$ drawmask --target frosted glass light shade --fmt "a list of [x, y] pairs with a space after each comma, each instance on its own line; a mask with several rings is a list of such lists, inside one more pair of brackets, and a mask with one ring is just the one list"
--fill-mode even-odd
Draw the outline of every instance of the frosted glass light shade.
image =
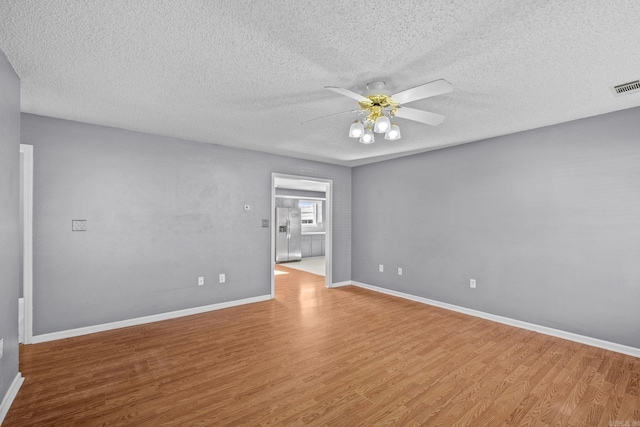
[[385, 139], [388, 140], [397, 140], [401, 138], [401, 135], [399, 127], [395, 124], [393, 124], [385, 135]]
[[364, 134], [364, 126], [359, 122], [355, 122], [351, 125], [349, 133], [349, 137], [354, 138], [359, 138], [363, 136]]
[[376, 119], [374, 126], [374, 132], [379, 133], [385, 133], [390, 129], [391, 125], [389, 118], [385, 116], [381, 116]]
[[362, 136], [359, 141], [360, 142], [364, 144], [370, 144], [374, 142], [375, 140], [375, 138], [373, 133], [371, 130], [367, 130]]

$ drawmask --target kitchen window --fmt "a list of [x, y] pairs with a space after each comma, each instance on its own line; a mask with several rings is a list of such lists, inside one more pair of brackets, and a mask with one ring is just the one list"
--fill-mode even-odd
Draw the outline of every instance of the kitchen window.
[[298, 204], [301, 212], [301, 221], [303, 227], [308, 226], [318, 226], [322, 224], [322, 201], [308, 200], [300, 200]]

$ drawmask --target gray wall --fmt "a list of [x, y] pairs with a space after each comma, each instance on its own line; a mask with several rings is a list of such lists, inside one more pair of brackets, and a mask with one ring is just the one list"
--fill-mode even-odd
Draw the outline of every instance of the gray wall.
[[[640, 109], [636, 108], [605, 115], [375, 164], [353, 168], [353, 241], [352, 280], [635, 347], [640, 347], [640, 134]], [[469, 278], [477, 279], [477, 289], [469, 289]], [[385, 264], [385, 273], [378, 273], [378, 264]], [[397, 276], [397, 267], [404, 267], [403, 276]]]
[[[22, 118], [22, 142], [34, 146], [34, 335], [47, 333], [234, 300], [270, 294], [270, 230], [261, 226], [261, 218], [271, 218], [271, 172], [328, 178], [334, 180], [334, 282], [350, 280], [351, 169], [279, 156], [181, 140], [80, 123], [24, 114]], [[87, 219], [87, 232], [71, 232], [71, 219]], [[226, 273], [227, 284], [217, 284], [218, 273]], [[197, 287], [197, 276], [205, 276], [205, 286]], [[242, 210], [245, 203], [252, 207], [249, 211]]]
[[0, 50], [0, 243], [0, 339], [4, 340], [4, 353], [0, 363], [0, 403], [18, 373], [18, 292], [20, 284], [19, 279], [19, 250], [20, 246], [18, 228], [19, 155], [20, 133], [20, 81], [4, 54]]

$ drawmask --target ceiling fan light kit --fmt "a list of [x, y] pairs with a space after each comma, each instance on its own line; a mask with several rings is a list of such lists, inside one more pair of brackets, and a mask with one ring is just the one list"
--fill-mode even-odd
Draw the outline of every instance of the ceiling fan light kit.
[[399, 126], [394, 123], [395, 124], [392, 124], [389, 130], [385, 135], [385, 139], [388, 140], [397, 140], [401, 138], [401, 134]]
[[356, 110], [360, 116], [351, 126], [349, 132], [349, 137], [358, 138], [361, 143], [370, 144], [375, 141], [374, 132], [385, 134], [385, 140], [397, 140], [401, 138], [400, 126], [390, 120], [395, 117], [399, 117], [435, 126], [440, 125], [446, 116], [440, 114], [400, 106], [401, 103], [406, 103], [451, 92], [453, 88], [451, 84], [445, 80], [440, 79], [391, 95], [384, 88], [385, 82], [372, 82], [367, 85], [365, 94], [361, 95], [343, 88], [329, 86], [325, 88], [358, 101], [360, 110]]
[[349, 133], [349, 137], [354, 138], [359, 138], [363, 136], [365, 131], [362, 123], [356, 120], [351, 126], [350, 129]]
[[375, 142], [375, 138], [374, 133], [370, 130], [372, 129], [367, 129], [366, 131], [358, 141], [364, 144], [370, 144], [374, 142]]
[[354, 138], [359, 138], [359, 142], [366, 144], [374, 143], [375, 139], [375, 136], [373, 132], [378, 133], [385, 134], [385, 139], [390, 140], [395, 140], [400, 139], [400, 134], [399, 127], [394, 123], [395, 128], [392, 133], [392, 125], [389, 117], [384, 115], [384, 110], [375, 108], [375, 112], [371, 112], [368, 116], [356, 120], [351, 126], [349, 132], [349, 137]]
[[374, 132], [379, 133], [385, 133], [390, 130], [391, 124], [390, 119], [384, 115], [379, 117], [375, 120], [374, 128]]

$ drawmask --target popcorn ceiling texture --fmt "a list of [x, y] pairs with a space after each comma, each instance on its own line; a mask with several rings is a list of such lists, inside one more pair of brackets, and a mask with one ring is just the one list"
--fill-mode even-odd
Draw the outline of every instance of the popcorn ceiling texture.
[[[640, 55], [634, 54], [639, 32], [640, 1], [580, 1], [410, 1], [394, 2], [374, 0], [358, 4], [340, 1], [141, 1], [127, 0], [79, 1], [63, 0], [41, 1], [5, 0], [0, 3], [0, 46], [21, 78], [22, 111], [30, 113], [351, 166], [559, 123], [640, 105], [640, 92], [615, 98], [609, 87], [640, 78]], [[445, 123], [435, 127], [398, 119], [403, 139], [389, 142], [380, 137], [371, 145], [364, 145], [346, 136], [355, 114], [344, 114], [304, 124], [306, 120], [356, 108], [357, 102], [323, 89], [327, 84], [362, 92], [367, 82], [383, 79], [392, 93], [441, 78], [453, 83], [454, 93], [414, 102], [407, 106], [445, 114]]]

